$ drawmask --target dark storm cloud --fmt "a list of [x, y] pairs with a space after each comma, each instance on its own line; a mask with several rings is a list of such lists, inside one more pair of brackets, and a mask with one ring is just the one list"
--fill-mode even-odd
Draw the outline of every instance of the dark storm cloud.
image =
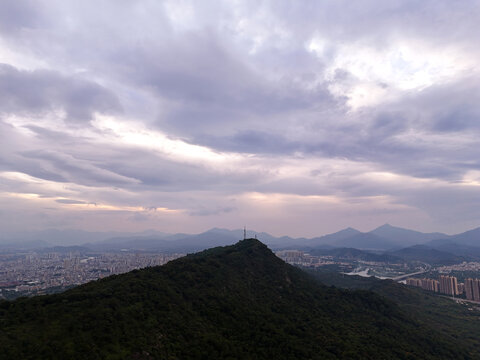
[[0, 111], [4, 113], [33, 114], [37, 115], [60, 109], [66, 110], [66, 121], [87, 121], [91, 119], [94, 112], [110, 113], [119, 111], [121, 107], [116, 97], [112, 92], [93, 82], [77, 78], [63, 76], [56, 72], [44, 70], [26, 71], [19, 70], [12, 66], [0, 63], [0, 101], [2, 105]]

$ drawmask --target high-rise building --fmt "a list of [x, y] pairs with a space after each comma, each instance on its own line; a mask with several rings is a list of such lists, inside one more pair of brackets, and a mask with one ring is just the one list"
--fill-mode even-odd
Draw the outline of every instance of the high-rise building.
[[452, 294], [453, 295], [459, 295], [458, 288], [458, 283], [457, 278], [452, 276], [451, 278], [450, 276], [450, 283]]
[[473, 294], [473, 288], [474, 284], [473, 283], [473, 279], [469, 278], [468, 278], [464, 280], [465, 292], [467, 300], [472, 300], [474, 299]]
[[473, 282], [473, 300], [476, 301], [480, 301], [480, 280], [478, 279], [474, 279]]
[[420, 279], [410, 278], [406, 280], [406, 284], [412, 286], [421, 287], [422, 285], [422, 281]]
[[467, 300], [479, 301], [480, 303], [480, 280], [476, 279], [468, 278], [469, 279], [465, 279], [465, 292]]
[[421, 282], [421, 287], [426, 290], [437, 292], [438, 292], [438, 281], [431, 279], [422, 279]]
[[439, 283], [437, 280], [431, 279], [420, 279], [410, 278], [406, 280], [406, 284], [412, 286], [420, 287], [423, 289], [435, 292], [439, 292]]
[[445, 294], [447, 293], [447, 283], [445, 277], [446, 276], [441, 275], [439, 278], [439, 289], [440, 293]]
[[439, 292], [444, 294], [451, 295], [458, 295], [458, 285], [457, 278], [452, 276], [447, 276], [441, 275], [439, 281]]

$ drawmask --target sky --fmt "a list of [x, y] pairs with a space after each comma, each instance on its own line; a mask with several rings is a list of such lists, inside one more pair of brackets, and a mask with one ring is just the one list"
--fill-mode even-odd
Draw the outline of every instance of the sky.
[[256, 229], [277, 235], [318, 236], [350, 226], [365, 232], [385, 223], [423, 231], [458, 233], [480, 225], [480, 0], [443, 0], [201, 1], [113, 0], [81, 1], [59, 0], [4, 0], [0, 2], [0, 229], [3, 233], [51, 228], [133, 232], [148, 229], [170, 232], [198, 233], [212, 227]]

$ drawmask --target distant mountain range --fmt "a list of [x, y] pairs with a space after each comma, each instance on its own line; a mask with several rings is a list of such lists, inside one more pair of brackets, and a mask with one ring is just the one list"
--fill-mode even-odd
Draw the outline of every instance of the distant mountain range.
[[47, 229], [39, 231], [28, 231], [12, 233], [6, 233], [0, 234], [0, 247], [15, 246], [17, 247], [30, 248], [50, 246], [64, 246], [81, 245], [87, 243], [94, 243], [108, 240], [112, 238], [128, 236], [149, 237], [147, 236], [164, 237], [172, 234], [151, 230], [147, 230], [135, 233], [109, 232], [92, 232], [81, 230], [70, 230]]
[[431, 247], [423, 245], [416, 245], [391, 252], [390, 253], [391, 255], [402, 259], [406, 261], [419, 261], [427, 263], [434, 265], [449, 265], [459, 263], [463, 261], [468, 260], [468, 258], [456, 255], [452, 253], [444, 251]]
[[[243, 238], [243, 229], [230, 230], [218, 228], [214, 228], [199, 234], [173, 234], [149, 230], [143, 232], [133, 233], [103, 232], [89, 232], [78, 230], [48, 230], [36, 232], [26, 232], [0, 237], [0, 248], [22, 248], [26, 249], [77, 245], [100, 251], [127, 249], [147, 250], [157, 250], [169, 252], [194, 252], [216, 246], [230, 245]], [[369, 232], [361, 232], [352, 228], [347, 228], [337, 232], [319, 237], [309, 238], [276, 237], [265, 232], [247, 231], [247, 237], [256, 237], [273, 249], [298, 249], [309, 251], [317, 249], [352, 248], [379, 252], [394, 251], [417, 245], [424, 245], [430, 248], [460, 256], [475, 255], [480, 257], [480, 227], [457, 235], [448, 235], [440, 233], [424, 233], [385, 224]]]

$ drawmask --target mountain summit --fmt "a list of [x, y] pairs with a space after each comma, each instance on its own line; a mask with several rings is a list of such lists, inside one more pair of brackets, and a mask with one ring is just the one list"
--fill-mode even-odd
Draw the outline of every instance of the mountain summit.
[[393, 226], [387, 223], [369, 232], [371, 234], [384, 238], [388, 240], [404, 246], [419, 244], [424, 243], [431, 240], [448, 237], [446, 234], [440, 233], [424, 233], [417, 231], [402, 228]]
[[277, 257], [262, 243], [254, 239], [248, 239], [231, 246], [215, 248], [181, 258], [160, 267], [147, 268], [85, 284], [61, 294], [19, 299], [13, 302], [0, 302], [0, 343], [3, 359], [191, 359], [363, 359], [408, 358], [441, 359], [464, 358], [463, 350], [456, 348], [433, 330], [417, 323], [394, 304], [371, 292], [347, 291], [323, 286], [301, 270], [287, 264]]

